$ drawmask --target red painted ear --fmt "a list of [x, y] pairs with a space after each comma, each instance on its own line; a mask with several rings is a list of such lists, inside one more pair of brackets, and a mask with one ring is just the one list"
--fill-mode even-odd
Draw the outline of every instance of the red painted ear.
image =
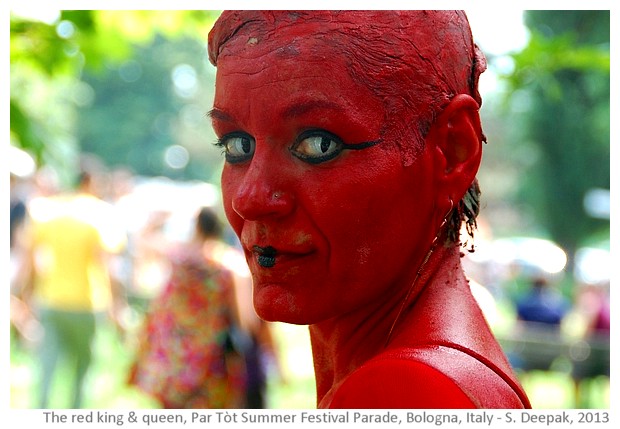
[[483, 136], [480, 121], [478, 103], [470, 96], [463, 93], [454, 97], [433, 124], [427, 138], [427, 142], [431, 144], [435, 151], [434, 156], [436, 167], [439, 188], [442, 192], [439, 196], [442, 200], [440, 205], [445, 205], [445, 201], [458, 202], [474, 180], [481, 162]]

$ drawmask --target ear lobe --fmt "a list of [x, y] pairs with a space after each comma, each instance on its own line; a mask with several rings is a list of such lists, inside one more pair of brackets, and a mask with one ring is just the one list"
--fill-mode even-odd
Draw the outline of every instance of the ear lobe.
[[477, 102], [467, 94], [460, 94], [455, 96], [434, 122], [428, 135], [435, 150], [435, 161], [440, 182], [448, 186], [451, 197], [456, 201], [460, 199], [474, 179], [478, 170], [481, 159], [483, 137], [481, 128]]

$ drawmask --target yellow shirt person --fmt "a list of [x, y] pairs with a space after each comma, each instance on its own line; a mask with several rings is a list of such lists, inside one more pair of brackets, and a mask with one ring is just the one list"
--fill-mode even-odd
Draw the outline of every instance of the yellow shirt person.
[[37, 302], [47, 307], [70, 311], [104, 311], [111, 305], [112, 299], [106, 254], [120, 251], [125, 242], [124, 232], [115, 220], [112, 205], [84, 192], [73, 195], [33, 200], [30, 205], [31, 227], [31, 241], [33, 252], [33, 261], [35, 272], [34, 296]]
[[39, 359], [36, 367], [41, 372], [39, 397], [36, 408], [48, 408], [51, 397], [57, 400], [52, 388], [55, 372], [61, 359], [65, 359], [68, 365], [73, 367], [73, 388], [70, 408], [81, 408], [83, 402], [86, 376], [92, 360], [92, 347], [99, 315], [109, 311], [109, 316], [114, 316], [113, 291], [108, 266], [108, 256], [110, 252], [120, 251], [125, 243], [125, 232], [116, 218], [113, 206], [92, 195], [93, 179], [89, 173], [81, 173], [76, 193], [33, 199], [29, 205], [30, 220], [26, 237], [28, 247], [25, 268], [28, 278], [24, 285], [24, 294], [35, 306], [44, 334], [39, 347]]

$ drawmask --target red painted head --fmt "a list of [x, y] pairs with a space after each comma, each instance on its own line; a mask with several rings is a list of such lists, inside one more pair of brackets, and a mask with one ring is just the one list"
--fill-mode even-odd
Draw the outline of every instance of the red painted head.
[[217, 66], [216, 89], [212, 121], [227, 160], [221, 178], [226, 215], [244, 247], [253, 276], [255, 309], [262, 318], [304, 324], [316, 323], [379, 302], [386, 294], [409, 285], [447, 212], [458, 203], [474, 180], [480, 160], [480, 143], [482, 139], [477, 110], [480, 103], [476, 82], [485, 65], [472, 40], [467, 20], [462, 13], [442, 11], [370, 12], [306, 11], [242, 11], [224, 12], [209, 35], [210, 60]]

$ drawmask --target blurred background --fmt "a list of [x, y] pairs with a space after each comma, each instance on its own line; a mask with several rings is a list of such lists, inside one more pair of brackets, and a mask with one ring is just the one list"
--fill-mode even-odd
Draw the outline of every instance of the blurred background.
[[[45, 329], [22, 293], [28, 218], [41, 202], [70, 188], [84, 164], [98, 173], [96, 195], [113, 207], [127, 237], [124, 249], [112, 258], [111, 277], [123, 298], [115, 318], [98, 322], [82, 406], [86, 408], [158, 408], [160, 403], [127, 382], [145, 315], [151, 300], [161, 292], [171, 272], [164, 250], [189, 240], [195, 214], [201, 206], [212, 206], [221, 215], [219, 183], [222, 160], [206, 113], [212, 106], [215, 70], [208, 62], [205, 47], [208, 33], [219, 11], [61, 11], [44, 8], [13, 9], [10, 21], [10, 144], [7, 152], [11, 174], [11, 282], [10, 405], [14, 408], [36, 408], [42, 381], [37, 357]], [[474, 251], [463, 259], [475, 295], [536, 408], [609, 408], [610, 218], [610, 11], [500, 11], [467, 10], [476, 42], [487, 56], [489, 68], [481, 78], [483, 128], [487, 137], [479, 178], [483, 199]], [[269, 323], [269, 346], [260, 357], [260, 367], [266, 375], [261, 406], [269, 408], [314, 408], [315, 391], [307, 327]], [[49, 408], [70, 408], [72, 377], [69, 362], [60, 361], [53, 380]], [[229, 265], [243, 278], [245, 265], [233, 257]], [[239, 294], [241, 312], [251, 312], [245, 293]], [[228, 229], [223, 238], [233, 251], [238, 245]]]

